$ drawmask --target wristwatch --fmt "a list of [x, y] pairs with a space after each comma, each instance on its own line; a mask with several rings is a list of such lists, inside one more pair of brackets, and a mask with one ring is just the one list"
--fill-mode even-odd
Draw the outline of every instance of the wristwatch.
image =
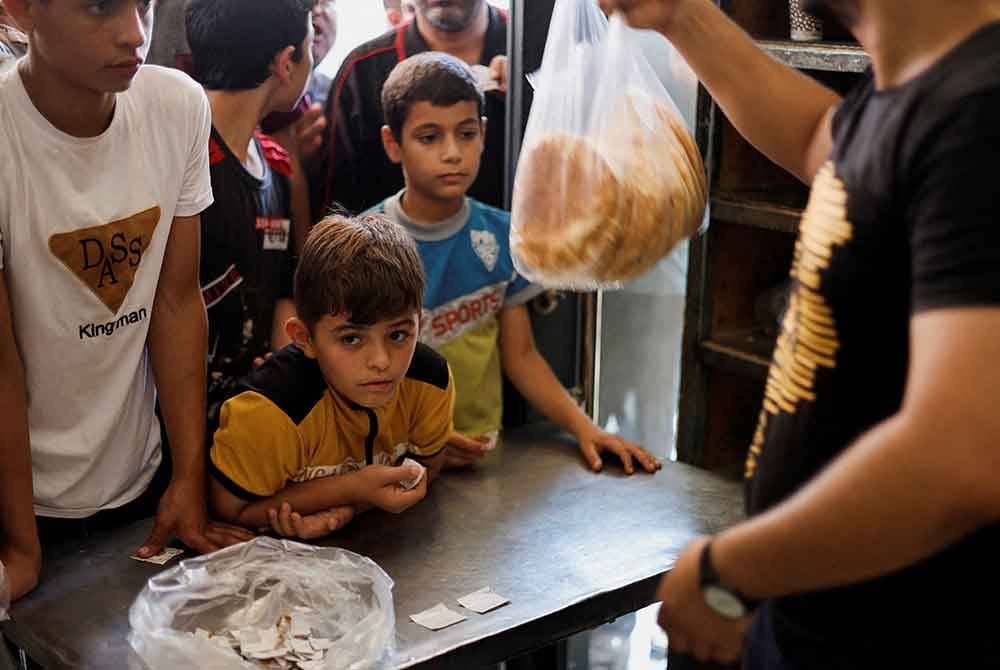
[[724, 584], [714, 566], [711, 557], [711, 540], [704, 545], [699, 560], [700, 586], [706, 605], [723, 618], [734, 620], [742, 619], [751, 613], [758, 603], [748, 598], [735, 589]]

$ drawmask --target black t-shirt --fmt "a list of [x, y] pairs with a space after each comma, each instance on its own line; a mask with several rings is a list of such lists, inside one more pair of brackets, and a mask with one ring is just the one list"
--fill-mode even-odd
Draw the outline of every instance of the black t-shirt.
[[218, 408], [234, 387], [235, 381], [251, 371], [253, 359], [270, 351], [273, 316], [277, 299], [292, 298], [295, 262], [290, 211], [290, 185], [291, 165], [284, 150], [267, 135], [258, 134], [254, 140], [264, 168], [261, 180], [250, 174], [213, 127], [210, 142], [210, 169], [214, 202], [201, 216], [202, 244], [200, 278], [209, 320], [208, 365], [210, 431]]
[[[912, 315], [926, 310], [973, 305], [1000, 306], [1000, 181], [995, 170], [1000, 157], [1000, 23], [977, 32], [917, 79], [893, 89], [877, 91], [870, 76], [845, 99], [834, 117], [834, 153], [815, 179], [800, 229], [792, 271], [793, 287], [767, 383], [763, 410], [747, 463], [747, 511], [761, 513], [795, 492], [863, 433], [900, 410], [909, 360], [909, 322]], [[982, 529], [929, 560], [895, 574], [856, 586], [779, 599], [773, 608], [779, 645], [789, 660], [806, 668], [1000, 667], [1000, 640], [996, 621], [980, 616], [976, 601], [1000, 602], [1000, 524]], [[948, 449], [949, 435], [939, 435], [939, 448]]]
[[[431, 50], [413, 20], [359, 46], [347, 56], [332, 82], [325, 109], [327, 127], [322, 146], [309, 166], [310, 188], [313, 217], [319, 219], [333, 206], [341, 206], [354, 214], [372, 208], [404, 187], [402, 168], [388, 160], [381, 139], [381, 129], [385, 122], [381, 102], [382, 88], [394, 66], [409, 56]], [[502, 206], [505, 168], [506, 96], [494, 91], [486, 93], [485, 114], [488, 120], [479, 174], [468, 192], [469, 196], [492, 206]], [[495, 56], [507, 54], [507, 15], [489, 5], [489, 21], [480, 62], [487, 66]]]

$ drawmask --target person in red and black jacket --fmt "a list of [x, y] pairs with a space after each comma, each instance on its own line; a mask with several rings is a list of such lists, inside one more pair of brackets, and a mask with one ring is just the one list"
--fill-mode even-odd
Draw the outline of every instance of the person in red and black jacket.
[[357, 48], [347, 56], [333, 82], [325, 108], [327, 123], [322, 146], [308, 166], [313, 219], [321, 218], [333, 207], [342, 207], [353, 213], [361, 212], [403, 189], [402, 169], [388, 160], [382, 148], [381, 129], [384, 123], [380, 100], [382, 87], [393, 67], [408, 56], [427, 51], [442, 51], [473, 65], [489, 67], [500, 88], [487, 94], [485, 113], [488, 119], [482, 168], [468, 195], [490, 205], [501, 207], [503, 196], [504, 163], [507, 15], [482, 0], [416, 0], [416, 18]]
[[213, 125], [209, 142], [209, 162], [215, 202], [202, 215], [201, 286], [209, 317], [208, 370], [208, 431], [217, 424], [217, 412], [238, 379], [250, 372], [256, 360], [290, 342], [283, 325], [294, 313], [292, 295], [295, 255], [291, 201], [292, 162], [282, 146], [255, 128], [269, 112], [291, 110], [303, 95], [312, 67], [310, 14], [314, 0], [189, 0], [186, 16], [187, 35], [192, 55], [192, 74], [205, 88], [211, 107]]

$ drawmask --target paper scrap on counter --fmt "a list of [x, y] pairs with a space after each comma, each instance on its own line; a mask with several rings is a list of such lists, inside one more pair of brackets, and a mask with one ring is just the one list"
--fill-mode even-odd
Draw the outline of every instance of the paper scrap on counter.
[[416, 623], [431, 630], [439, 630], [460, 622], [465, 620], [467, 617], [451, 610], [442, 603], [439, 603], [433, 607], [416, 614], [410, 615], [410, 619]]
[[173, 558], [183, 553], [184, 549], [167, 547], [157, 554], [147, 558], [139, 557], [138, 555], [134, 554], [130, 556], [134, 560], [151, 563], [163, 566]]
[[465, 608], [476, 612], [482, 614], [507, 604], [511, 601], [495, 592], [488, 586], [467, 595], [457, 599], [459, 603]]

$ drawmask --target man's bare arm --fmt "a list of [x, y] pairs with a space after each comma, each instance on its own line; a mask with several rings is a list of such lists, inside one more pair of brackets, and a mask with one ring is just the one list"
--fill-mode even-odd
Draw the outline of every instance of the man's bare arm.
[[174, 480], [205, 481], [204, 454], [207, 339], [207, 318], [199, 283], [200, 243], [200, 216], [174, 218], [155, 299], [149, 334], [150, 355], [162, 413], [165, 421], [173, 459]]
[[173, 220], [157, 288], [148, 338], [150, 356], [173, 462], [171, 482], [161, 500], [153, 530], [138, 552], [143, 556], [156, 554], [173, 534], [196, 551], [208, 552], [252, 537], [243, 530], [208, 523], [206, 513], [205, 451], [207, 319], [199, 282], [200, 248], [200, 216], [177, 217]]
[[1000, 467], [1000, 414], [996, 410], [996, 380], [1000, 374], [1000, 308], [961, 308], [925, 312], [911, 319], [911, 360], [904, 403], [898, 414], [869, 432], [806, 487], [783, 504], [718, 536], [712, 555], [723, 578], [752, 597], [765, 598], [853, 583], [892, 572], [932, 555], [976, 529], [1000, 519], [1000, 489], [995, 482]]

